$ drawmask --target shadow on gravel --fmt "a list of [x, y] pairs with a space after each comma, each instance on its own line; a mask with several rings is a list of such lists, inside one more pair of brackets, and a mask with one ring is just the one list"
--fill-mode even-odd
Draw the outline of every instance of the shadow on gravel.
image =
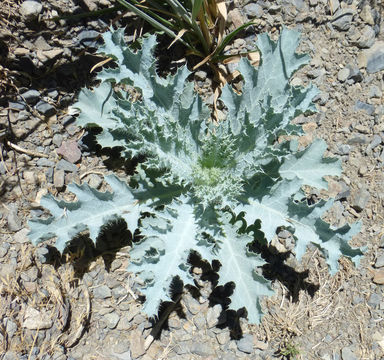
[[106, 271], [110, 271], [112, 263], [116, 257], [116, 253], [124, 247], [132, 244], [132, 234], [127, 228], [125, 220], [119, 220], [106, 225], [97, 239], [96, 246], [93, 242], [87, 235], [80, 235], [74, 238], [67, 246], [62, 255], [59, 252], [54, 246], [46, 246], [44, 253], [40, 257], [40, 262], [52, 264], [57, 269], [62, 265], [69, 262], [73, 265], [75, 278], [81, 279], [85, 273], [89, 272], [89, 266], [100, 256], [103, 258]]
[[[104, 259], [105, 269], [109, 272], [117, 252], [123, 247], [130, 245], [139, 239], [138, 233], [133, 238], [124, 220], [120, 220], [106, 226], [98, 238], [95, 246], [88, 236], [77, 236], [66, 248], [61, 257], [55, 247], [49, 247], [44, 262], [53, 264], [58, 269], [63, 263], [70, 262], [74, 265], [75, 278], [80, 279], [88, 272], [91, 264], [100, 256]], [[248, 316], [245, 309], [229, 310], [230, 300], [235, 285], [229, 282], [223, 286], [218, 286], [220, 264], [217, 260], [210, 264], [202, 259], [198, 253], [191, 252], [188, 262], [192, 265], [191, 270], [195, 267], [202, 269], [200, 280], [210, 282], [213, 290], [208, 297], [210, 308], [219, 303], [223, 309], [219, 317], [217, 327], [222, 329], [228, 327], [231, 338], [237, 340], [243, 336], [240, 324], [240, 318]], [[259, 253], [267, 263], [260, 269], [264, 277], [272, 282], [278, 279], [289, 290], [285, 297], [291, 298], [294, 302], [298, 301], [299, 292], [303, 290], [313, 297], [319, 287], [307, 281], [308, 271], [299, 272], [284, 263], [289, 256], [291, 252], [278, 253], [276, 249], [262, 241], [255, 240], [250, 246], [250, 250]], [[165, 302], [161, 305], [158, 318], [151, 320], [152, 326], [151, 335], [156, 339], [160, 338], [162, 330], [169, 330], [168, 321], [169, 314], [175, 310], [179, 317], [185, 319], [186, 315], [180, 303], [184, 288], [181, 280], [175, 277], [171, 286], [171, 297], [173, 302]], [[201, 295], [197, 277], [195, 277], [195, 286], [186, 286], [187, 291], [197, 300]]]
[[[74, 62], [66, 62], [60, 65], [55, 65], [55, 59], [45, 63], [43, 68], [37, 68], [29, 56], [25, 56], [18, 58], [7, 64], [8, 68], [19, 73], [17, 78], [18, 86], [22, 86], [39, 90], [43, 92], [52, 88], [63, 91], [67, 93], [76, 93], [85, 86], [88, 86], [94, 83], [94, 74], [89, 73], [92, 67], [101, 61], [103, 57], [86, 53], [84, 50]], [[57, 103], [59, 106], [65, 108], [73, 102], [72, 99]]]

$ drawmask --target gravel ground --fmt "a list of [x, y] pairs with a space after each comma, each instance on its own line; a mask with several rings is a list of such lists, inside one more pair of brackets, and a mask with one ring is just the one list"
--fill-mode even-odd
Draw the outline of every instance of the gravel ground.
[[[40, 215], [39, 199], [48, 192], [68, 200], [74, 198], [65, 188], [71, 181], [86, 182], [99, 189], [104, 188], [103, 175], [111, 171], [125, 177], [133, 165], [94, 146], [67, 110], [75, 102], [79, 88], [92, 84], [90, 69], [103, 58], [93, 55], [101, 33], [111, 25], [126, 26], [127, 40], [131, 40], [143, 30], [143, 24], [128, 15], [121, 17], [116, 13], [89, 18], [50, 20], [59, 14], [75, 14], [111, 7], [111, 0], [99, 0], [2, 1], [0, 11], [0, 130], [2, 154], [0, 161], [0, 359], [53, 359], [57, 360], [90, 359], [128, 360], [133, 359], [269, 359], [290, 358], [327, 360], [384, 359], [384, 221], [383, 165], [384, 161], [384, 28], [381, 17], [383, 10], [379, 1], [298, 0], [254, 1], [234, 1], [230, 3], [229, 26], [234, 27], [253, 19], [256, 25], [235, 42], [230, 52], [252, 46], [258, 33], [268, 31], [276, 39], [282, 26], [299, 29], [303, 34], [299, 50], [310, 54], [312, 61], [298, 72], [292, 80], [296, 86], [313, 82], [321, 90], [315, 101], [319, 111], [313, 115], [296, 119], [307, 132], [301, 140], [304, 145], [317, 137], [325, 139], [329, 146], [327, 155], [341, 157], [343, 164], [343, 175], [338, 179], [330, 179], [328, 193], [312, 193], [313, 198], [332, 195], [337, 198], [327, 220], [338, 226], [360, 220], [363, 231], [352, 240], [352, 245], [368, 247], [360, 268], [356, 268], [346, 259], [340, 259], [340, 270], [333, 278], [316, 248], [309, 248], [300, 264], [290, 252], [292, 239], [283, 231], [274, 243], [274, 267], [264, 269], [277, 294], [263, 301], [264, 318], [259, 326], [251, 325], [239, 314], [225, 312], [225, 289], [212, 289], [215, 277], [202, 266], [193, 269], [200, 292], [188, 288], [174, 305], [164, 310], [163, 323], [153, 326], [140, 311], [140, 281], [126, 271], [130, 249], [124, 224], [116, 224], [104, 234], [96, 248], [89, 246], [86, 238], [80, 238], [60, 257], [48, 243], [37, 248], [29, 244], [27, 222], [31, 215]], [[197, 90], [209, 101], [212, 79], [209, 70], [201, 69], [194, 76]]]

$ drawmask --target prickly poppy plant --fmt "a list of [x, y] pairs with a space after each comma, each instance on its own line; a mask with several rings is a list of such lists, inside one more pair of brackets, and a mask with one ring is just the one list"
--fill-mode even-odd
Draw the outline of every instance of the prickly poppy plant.
[[[112, 175], [104, 177], [112, 191], [100, 192], [85, 184], [70, 184], [67, 189], [77, 196], [76, 202], [59, 201], [49, 195], [40, 202], [52, 214], [48, 219], [31, 219], [29, 237], [34, 244], [55, 237], [57, 249], [63, 251], [72, 238], [86, 230], [95, 243], [103, 225], [117, 219], [124, 219], [131, 233], [139, 229], [142, 236], [140, 242], [133, 244], [128, 271], [138, 274], [145, 284], [141, 291], [147, 297], [142, 309], [151, 317], [156, 316], [161, 302], [170, 300], [170, 284], [177, 275], [184, 283], [194, 285], [188, 261], [191, 252], [195, 252], [208, 262], [219, 261], [219, 286], [231, 282], [235, 284], [229, 309], [247, 308], [249, 323], [258, 323], [261, 317], [260, 297], [273, 294], [270, 284], [257, 269], [265, 264], [261, 256], [251, 250], [250, 244], [254, 241], [270, 242], [278, 229], [287, 228], [296, 240], [295, 253], [300, 260], [310, 242], [321, 250], [332, 274], [338, 270], [338, 257], [345, 255], [357, 263], [362, 254], [361, 249], [351, 247], [348, 242], [359, 230], [359, 223], [333, 228], [321, 218], [333, 204], [332, 199], [309, 205], [301, 188], [306, 185], [320, 189], [328, 187], [324, 177], [341, 175], [340, 160], [322, 157], [327, 145], [319, 139], [301, 151], [295, 141], [279, 142], [283, 135], [301, 135], [302, 129], [290, 122], [301, 113], [316, 111], [312, 100], [318, 91], [313, 87], [293, 87], [288, 84], [293, 73], [309, 61], [308, 56], [295, 53], [300, 38], [297, 32], [283, 29], [278, 41], [274, 42], [266, 35], [260, 35], [256, 44], [261, 54], [261, 65], [256, 69], [245, 59], [241, 60], [238, 67], [243, 79], [241, 95], [227, 85], [222, 91], [221, 100], [226, 106], [226, 120], [216, 124], [210, 120], [210, 110], [194, 92], [193, 83], [186, 81], [190, 73], [186, 67], [179, 69], [175, 75], [162, 78], [157, 75], [154, 56], [155, 36], [146, 37], [139, 52], [132, 52], [124, 43], [122, 30], [104, 33], [104, 44], [98, 51], [114, 59], [117, 66], [100, 72], [97, 77], [102, 82], [93, 90], [83, 89], [74, 107], [81, 111], [76, 124], [85, 127], [97, 126], [103, 130], [96, 137], [101, 147], [119, 147], [123, 156], [130, 158], [142, 156], [144, 160], [128, 183]], [[265, 239], [255, 239], [251, 230], [256, 223]], [[139, 93], [139, 100], [133, 101], [129, 92], [124, 90], [128, 85]]]

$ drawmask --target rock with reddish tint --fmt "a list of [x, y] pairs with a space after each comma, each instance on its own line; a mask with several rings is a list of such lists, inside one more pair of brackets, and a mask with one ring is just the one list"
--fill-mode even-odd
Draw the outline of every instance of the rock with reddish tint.
[[57, 154], [60, 155], [66, 160], [72, 163], [75, 163], [79, 161], [81, 157], [81, 150], [80, 150], [76, 141], [67, 141], [62, 143], [60, 147], [56, 150]]

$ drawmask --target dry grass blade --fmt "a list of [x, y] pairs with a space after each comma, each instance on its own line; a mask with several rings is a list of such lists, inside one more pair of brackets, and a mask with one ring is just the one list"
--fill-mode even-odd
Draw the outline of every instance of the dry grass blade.
[[218, 32], [217, 39], [217, 44], [221, 43], [224, 37], [225, 33], [225, 29], [227, 18], [227, 7], [224, 0], [216, 0], [215, 2], [217, 9]]
[[170, 49], [173, 45], [175, 43], [182, 38], [182, 36], [189, 30], [185, 29], [181, 29], [178, 33], [176, 37], [170, 44], [167, 49]]
[[72, 347], [77, 344], [81, 337], [85, 329], [85, 327], [89, 320], [91, 308], [91, 302], [89, 293], [88, 288], [84, 285], [82, 285], [81, 288], [83, 292], [84, 296], [84, 299], [86, 303], [86, 308], [84, 312], [77, 319], [77, 324], [76, 326], [77, 330], [73, 336], [69, 338], [64, 341], [65, 346], [68, 348]]
[[108, 58], [96, 64], [91, 68], [90, 73], [91, 73], [98, 68], [101, 67], [107, 63], [113, 60], [111, 57], [108, 57]]

